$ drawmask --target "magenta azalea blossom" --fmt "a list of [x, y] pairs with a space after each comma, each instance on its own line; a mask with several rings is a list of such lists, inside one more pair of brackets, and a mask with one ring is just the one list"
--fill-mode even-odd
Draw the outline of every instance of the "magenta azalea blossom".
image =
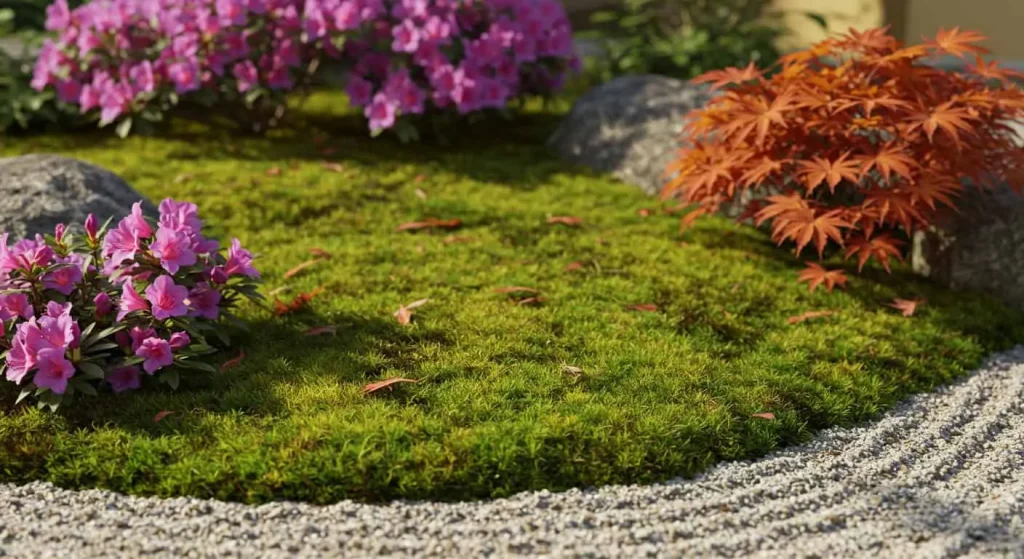
[[139, 369], [134, 366], [124, 366], [112, 370], [108, 375], [106, 379], [115, 393], [120, 393], [129, 390], [134, 390], [140, 388], [141, 384], [141, 375]]
[[64, 350], [55, 348], [45, 348], [38, 351], [37, 362], [37, 372], [33, 378], [34, 384], [41, 388], [47, 388], [57, 394], [62, 394], [66, 391], [69, 381], [75, 372], [74, 365], [66, 359]]
[[157, 231], [155, 241], [150, 245], [150, 249], [160, 261], [161, 265], [168, 273], [175, 274], [181, 267], [194, 265], [197, 260], [196, 256], [191, 247], [192, 242], [185, 231], [166, 228], [161, 226]]
[[242, 248], [241, 243], [237, 238], [233, 239], [228, 252], [228, 258], [224, 270], [229, 276], [240, 275], [246, 276], [252, 278], [259, 278], [259, 272], [252, 266], [253, 256], [248, 250]]
[[218, 291], [206, 283], [199, 283], [189, 292], [190, 315], [196, 316], [212, 320], [216, 320], [219, 315], [219, 306], [222, 296]]
[[151, 337], [143, 341], [139, 348], [135, 352], [138, 357], [144, 357], [143, 368], [148, 374], [152, 374], [158, 370], [173, 363], [173, 356], [172, 349], [167, 341], [156, 337]]
[[110, 298], [106, 292], [100, 292], [94, 297], [93, 302], [96, 308], [95, 312], [98, 318], [104, 318], [113, 308], [113, 306]]
[[130, 281], [126, 281], [122, 288], [122, 293], [119, 303], [119, 311], [116, 317], [116, 321], [120, 322], [130, 313], [142, 310], [149, 310], [149, 303], [139, 295]]
[[152, 328], [142, 328], [135, 326], [127, 333], [131, 343], [131, 348], [133, 352], [137, 352], [143, 341], [149, 338], [156, 336], [156, 331]]
[[175, 332], [170, 336], [169, 344], [172, 349], [182, 349], [188, 346], [191, 342], [191, 338], [187, 332]]
[[6, 321], [18, 317], [28, 320], [34, 316], [34, 310], [27, 295], [20, 293], [11, 293], [4, 295], [0, 295], [0, 321]]
[[84, 263], [83, 259], [77, 254], [72, 254], [67, 257], [56, 259], [56, 263], [63, 265], [43, 276], [43, 285], [48, 289], [52, 289], [66, 296], [71, 294], [82, 280], [83, 274], [82, 267]]
[[188, 308], [186, 302], [190, 291], [185, 287], [176, 285], [170, 276], [162, 275], [155, 280], [145, 291], [145, 297], [152, 306], [151, 310], [155, 318], [162, 320], [173, 317], [188, 315]]

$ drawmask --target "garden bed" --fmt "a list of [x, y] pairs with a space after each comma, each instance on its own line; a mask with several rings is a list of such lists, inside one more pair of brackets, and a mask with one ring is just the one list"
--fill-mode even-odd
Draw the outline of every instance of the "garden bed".
[[[803, 265], [761, 233], [717, 218], [701, 221], [679, 241], [678, 220], [636, 189], [556, 161], [542, 147], [559, 114], [535, 111], [514, 123], [479, 128], [446, 149], [368, 139], [363, 123], [340, 107], [338, 96], [317, 95], [302, 111], [304, 123], [263, 138], [240, 138], [191, 127], [165, 137], [120, 139], [92, 134], [4, 139], [2, 156], [50, 150], [110, 168], [154, 200], [167, 196], [196, 201], [213, 237], [236, 236], [260, 256], [267, 294], [286, 303], [302, 293], [317, 292], [304, 310], [279, 316], [255, 306], [243, 308], [253, 330], [236, 338], [245, 355], [216, 374], [186, 374], [177, 393], [164, 388], [92, 398], [51, 413], [13, 404], [18, 390], [8, 383], [0, 393], [0, 481], [46, 480], [71, 488], [103, 487], [134, 494], [185, 495], [251, 502], [287, 499], [326, 503], [345, 498], [375, 501], [397, 498], [457, 499], [504, 496], [521, 490], [648, 482], [697, 473], [721, 460], [753, 457], [806, 438], [816, 429], [866, 420], [911, 392], [931, 389], [968, 371], [988, 353], [1024, 340], [1021, 314], [981, 296], [940, 290], [900, 269], [891, 275], [871, 269], [852, 277], [845, 291], [811, 293], [795, 279]], [[457, 229], [402, 231], [400, 225], [432, 219], [462, 221]], [[910, 318], [887, 306], [895, 297], [927, 299]], [[365, 394], [365, 385], [395, 377], [418, 380]], [[406, 326], [393, 315], [401, 306], [423, 299]], [[286, 279], [287, 273], [312, 258], [317, 261]], [[812, 310], [833, 314], [791, 321]]]

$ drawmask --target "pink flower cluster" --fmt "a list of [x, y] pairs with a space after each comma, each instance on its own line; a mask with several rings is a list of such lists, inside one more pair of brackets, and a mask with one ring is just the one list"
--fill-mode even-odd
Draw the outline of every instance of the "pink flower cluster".
[[[574, 52], [571, 27], [562, 4], [557, 0], [401, 0], [395, 2], [371, 24], [345, 42], [342, 59], [349, 65], [346, 91], [353, 105], [363, 107], [371, 129], [375, 131], [393, 127], [400, 116], [421, 114], [433, 109], [454, 109], [461, 114], [492, 108], [502, 108], [512, 99], [523, 94], [548, 94], [560, 88], [568, 71], [578, 69], [579, 61]], [[353, 1], [367, 11], [381, 2], [372, 0]]]
[[7, 234], [0, 235], [0, 351], [0, 366], [8, 380], [20, 385], [30, 381], [22, 394], [41, 391], [50, 405], [73, 391], [95, 392], [89, 381], [106, 381], [116, 393], [141, 387], [142, 376], [173, 370], [172, 386], [177, 384], [177, 373], [171, 366], [209, 370], [209, 365], [193, 360], [212, 351], [202, 336], [203, 322], [212, 323], [229, 311], [239, 296], [259, 299], [254, 287], [259, 277], [251, 254], [235, 238], [224, 256], [215, 240], [204, 238], [196, 204], [166, 199], [159, 205], [159, 219], [152, 223], [143, 215], [141, 203], [134, 204], [132, 212], [109, 231], [100, 231], [94, 215], [85, 220], [85, 241], [78, 244], [61, 224], [52, 236], [21, 240], [9, 246]]
[[56, 40], [45, 41], [36, 64], [32, 84], [37, 91], [53, 86], [60, 101], [78, 105], [83, 113], [98, 108], [101, 124], [111, 123], [120, 117], [175, 104], [180, 96], [203, 91], [231, 99], [255, 90], [286, 91], [295, 86], [295, 71], [310, 61], [310, 49], [318, 45], [301, 39], [304, 28], [301, 0], [93, 0], [71, 11], [66, 0], [57, 0], [47, 10], [47, 30], [59, 32]]
[[339, 58], [348, 75], [346, 90], [354, 106], [363, 107], [372, 131], [391, 128], [399, 117], [453, 108], [460, 114], [502, 106], [521, 94], [545, 94], [558, 90], [568, 70], [578, 68], [566, 12], [558, 0], [94, 0], [72, 11], [65, 0], [58, 0], [48, 9], [47, 28], [59, 35], [44, 44], [35, 67], [33, 87], [40, 91], [52, 87], [61, 101], [79, 106], [83, 113], [98, 110], [101, 126], [135, 114], [153, 115], [176, 105], [182, 96], [203, 94], [230, 103], [254, 94], [267, 94], [279, 104], [296, 83], [296, 71], [324, 58]]

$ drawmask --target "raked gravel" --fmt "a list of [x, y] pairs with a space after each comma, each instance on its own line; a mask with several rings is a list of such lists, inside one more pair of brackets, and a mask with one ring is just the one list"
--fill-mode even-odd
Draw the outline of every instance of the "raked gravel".
[[1024, 347], [995, 356], [964, 381], [930, 394], [916, 396], [869, 426], [823, 431], [809, 445], [785, 450], [756, 461], [726, 463], [693, 480], [645, 486], [619, 486], [559, 493], [526, 493], [507, 499], [461, 504], [403, 503], [375, 506], [343, 502], [326, 508], [284, 502], [255, 507], [204, 500], [135, 498], [104, 491], [67, 491], [42, 482], [22, 486], [0, 485], [0, 555], [15, 557], [253, 557], [408, 556], [469, 557], [483, 556], [688, 557], [1024, 557]]

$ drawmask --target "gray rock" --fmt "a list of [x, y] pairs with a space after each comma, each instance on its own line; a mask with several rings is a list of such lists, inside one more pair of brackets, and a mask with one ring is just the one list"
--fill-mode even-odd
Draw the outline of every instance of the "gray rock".
[[[982, 189], [968, 185], [957, 201], [958, 213], [944, 216], [930, 230], [914, 232], [910, 266], [916, 273], [932, 278], [942, 284], [955, 289], [967, 289], [985, 292], [1015, 306], [1024, 308], [1024, 197], [1007, 184], [991, 189]], [[1019, 134], [1024, 134], [1024, 123], [1011, 123]]]
[[77, 225], [83, 223], [89, 213], [94, 213], [101, 223], [110, 217], [120, 217], [129, 213], [133, 203], [142, 200], [144, 213], [154, 217], [157, 213], [156, 207], [116, 174], [86, 162], [53, 154], [33, 154], [17, 157], [0, 158], [0, 231], [9, 232], [15, 237], [51, 232], [58, 223]]
[[627, 183], [641, 187], [646, 193], [657, 194], [666, 182], [663, 172], [679, 150], [678, 137], [684, 126], [684, 116], [691, 110], [703, 106], [711, 97], [708, 88], [668, 77], [652, 75], [636, 75], [617, 78], [593, 89], [582, 96], [548, 141], [548, 147], [564, 159], [608, 173]]

